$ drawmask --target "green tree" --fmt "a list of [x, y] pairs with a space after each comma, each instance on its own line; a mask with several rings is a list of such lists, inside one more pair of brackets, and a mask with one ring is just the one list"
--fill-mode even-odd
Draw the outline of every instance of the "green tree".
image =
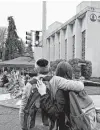
[[8, 18], [8, 23], [9, 21], [8, 30], [8, 34], [7, 39], [5, 45], [5, 60], [13, 59], [20, 56], [24, 53], [23, 44], [22, 40], [21, 40], [17, 34], [16, 27], [14, 20], [12, 16], [11, 16], [9, 17]]
[[33, 45], [29, 44], [26, 49], [26, 53], [28, 53], [30, 57], [34, 59], [33, 53], [32, 46]]
[[7, 28], [5, 27], [0, 27], [0, 59], [4, 60], [2, 59], [4, 59], [5, 45], [6, 40], [7, 36]]

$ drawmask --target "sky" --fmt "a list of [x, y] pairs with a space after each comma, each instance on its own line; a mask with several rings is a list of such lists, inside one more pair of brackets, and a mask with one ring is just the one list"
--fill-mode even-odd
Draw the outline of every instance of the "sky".
[[[26, 36], [25, 35], [26, 31], [35, 30], [42, 30], [42, 5], [43, 1], [41, 0], [0, 0], [0, 27], [4, 26], [7, 27], [8, 27], [8, 23], [7, 18], [9, 16], [13, 16], [13, 17], [15, 21], [16, 26], [18, 35], [20, 36], [24, 41]], [[76, 14], [76, 6], [82, 2], [81, 0], [72, 0], [60, 1], [54, 0], [56, 1], [47, 0], [46, 5], [47, 10], [46, 17], [47, 20], [46, 25], [48, 29], [48, 26], [52, 24], [53, 22], [58, 21], [62, 23], [66, 22], [68, 20]]]

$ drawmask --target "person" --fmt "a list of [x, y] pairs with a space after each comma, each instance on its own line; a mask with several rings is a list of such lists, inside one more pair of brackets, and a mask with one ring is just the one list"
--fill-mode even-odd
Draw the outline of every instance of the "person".
[[2, 87], [4, 87], [9, 81], [7, 75], [7, 71], [4, 71], [4, 73], [2, 79], [1, 78], [2, 83]]
[[[55, 98], [55, 94], [58, 89], [62, 89], [66, 91], [69, 90], [73, 90], [80, 91], [84, 89], [84, 84], [80, 81], [67, 80], [61, 77], [57, 76], [53, 76], [51, 80], [50, 81], [50, 85], [53, 86], [51, 89], [52, 96]], [[21, 120], [20, 120], [22, 128], [24, 130], [23, 126], [25, 125], [23, 120], [24, 110], [27, 100], [30, 94], [30, 88], [33, 86], [34, 82], [34, 76], [33, 79], [29, 82], [27, 83], [23, 91], [22, 102], [21, 101], [20, 114]], [[44, 77], [48, 75], [49, 75], [49, 62], [45, 59], [39, 59], [36, 63], [36, 67], [38, 72], [38, 76], [36, 78], [39, 80]]]
[[[67, 80], [67, 83], [65, 78], [64, 80], [64, 76], [62, 79], [61, 77], [59, 74], [60, 77], [56, 76], [52, 76], [54, 77], [50, 80], [51, 87], [52, 85], [51, 91], [53, 92], [51, 92], [54, 99], [55, 99], [55, 97], [58, 99], [56, 104], [58, 104], [58, 108], [60, 109], [55, 109], [55, 105], [54, 107], [54, 111], [57, 110], [60, 114], [61, 112], [60, 117], [60, 118], [63, 117], [64, 113], [62, 113], [62, 111], [64, 107], [64, 102], [65, 102], [63, 97], [63, 93], [61, 91], [60, 93], [60, 89], [65, 90], [72, 90], [79, 91], [83, 90], [84, 86], [82, 82], [75, 81], [71, 80]], [[51, 106], [49, 100], [47, 99], [51, 98], [47, 95], [46, 99], [48, 100], [46, 100], [48, 105], [50, 106], [46, 108], [52, 107]], [[71, 72], [70, 71], [71, 76], [70, 77], [72, 76], [72, 70], [71, 66], [69, 67]], [[38, 68], [37, 66], [38, 70], [42, 69], [43, 72], [43, 69], [38, 66]], [[42, 105], [41, 105], [44, 110], [43, 106], [43, 104], [43, 103], [41, 103]], [[61, 128], [65, 129], [64, 128], [64, 126], [63, 128], [61, 123]], [[53, 114], [53, 118], [55, 114], [53, 112], [52, 116]], [[56, 94], [57, 91], [58, 94]], [[41, 61], [40, 59], [39, 62]], [[62, 107], [61, 105], [62, 103]], [[59, 89], [59, 92], [58, 90]]]
[[[25, 124], [24, 115], [25, 115], [25, 111], [24, 111], [29, 97], [32, 90], [33, 89], [35, 88], [35, 84], [33, 85], [28, 82], [25, 84], [24, 85], [24, 86], [22, 90], [22, 95], [20, 107], [19, 112], [19, 119], [21, 127], [22, 130], [29, 130], [27, 128], [27, 124]], [[38, 77], [37, 76], [37, 73], [35, 73], [34, 78]], [[32, 120], [33, 122], [33, 127], [34, 125], [34, 120]]]
[[25, 86], [27, 83], [30, 78], [30, 77], [27, 73], [25, 76]]
[[[59, 129], [60, 130], [67, 130], [68, 128], [67, 126], [66, 128], [65, 121], [65, 114], [66, 114], [68, 118], [67, 119], [69, 118], [70, 111], [68, 107], [70, 106], [67, 106], [69, 104], [68, 101], [69, 100], [67, 95], [67, 98], [65, 101], [65, 96], [66, 98], [65, 94], [67, 93], [61, 90], [57, 91], [56, 94], [56, 100], [55, 104], [54, 101], [52, 104], [52, 102], [49, 95], [46, 91], [47, 87], [46, 89], [45, 83], [44, 85], [42, 81], [38, 81], [37, 88], [39, 92], [41, 95], [41, 106], [43, 110], [44, 108], [45, 112], [47, 112], [49, 116], [51, 116], [56, 119], [58, 119]], [[68, 64], [70, 63], [64, 62], [60, 62], [57, 67], [56, 71], [56, 75], [59, 76], [64, 77], [66, 79], [72, 79], [72, 69], [70, 65]], [[86, 114], [90, 117], [90, 121], [92, 125], [92, 127], [94, 127], [93, 130], [96, 126], [96, 121], [94, 121], [94, 126], [93, 126], [92, 122], [93, 124], [92, 119], [94, 119], [95, 118], [96, 120], [96, 115], [95, 117], [96, 111], [94, 114], [94, 109], [92, 113], [92, 111]], [[97, 113], [97, 121], [99, 122], [100, 117], [99, 117]], [[92, 103], [91, 103], [90, 107], [93, 106], [95, 105]], [[91, 102], [91, 98], [89, 101]], [[86, 108], [87, 109], [86, 107], [84, 110], [84, 112]], [[63, 113], [63, 114], [61, 113], [62, 111]], [[60, 98], [61, 96], [61, 100]], [[59, 101], [59, 105], [58, 103]], [[61, 102], [62, 101], [64, 102]], [[67, 105], [66, 104], [67, 102]], [[63, 109], [60, 109], [61, 108]]]
[[[67, 107], [65, 107], [66, 102], [63, 90], [60, 89], [56, 91], [55, 98], [55, 103], [51, 101], [50, 95], [47, 93], [46, 92], [46, 87], [44, 86], [43, 85], [41, 81], [38, 81], [38, 85], [37, 83], [38, 87], [37, 88], [39, 92], [41, 95], [41, 106], [43, 110], [44, 108], [45, 112], [47, 112], [49, 117], [54, 118], [52, 119], [56, 120], [56, 118], [59, 125], [59, 130], [67, 130], [68, 128], [65, 124], [65, 110], [68, 117], [69, 115], [69, 110], [68, 103], [69, 99], [68, 94], [66, 91], [67, 103]], [[72, 68], [70, 64], [66, 62], [61, 62], [61, 64], [59, 63], [56, 70], [56, 75], [62, 77], [66, 79], [72, 79]], [[42, 88], [41, 86], [42, 84]]]
[[[48, 72], [48, 68], [45, 69], [44, 68], [42, 72], [42, 70], [38, 71], [38, 74], [36, 73], [37, 69], [35, 69], [35, 74], [33, 78], [29, 81], [27, 83], [24, 87], [23, 89], [21, 103], [19, 113], [19, 117], [20, 123], [22, 130], [26, 130], [28, 128], [25, 129], [26, 126], [24, 118], [25, 113], [24, 113], [27, 102], [31, 92], [32, 91], [37, 87], [35, 87], [36, 83], [33, 84], [33, 80], [36, 78], [37, 80], [39, 77], [43, 77], [42, 73], [43, 74], [49, 73]], [[42, 119], [43, 125], [48, 126], [49, 125], [47, 115], [45, 115], [45, 114], [42, 110]], [[36, 108], [34, 111], [33, 117], [31, 117], [32, 120], [30, 122], [30, 127], [34, 127], [35, 123], [35, 120], [34, 120], [37, 110]], [[38, 107], [39, 109], [39, 100], [40, 99], [36, 100], [35, 104], [37, 109]], [[47, 61], [44, 60], [44, 66], [47, 65]]]

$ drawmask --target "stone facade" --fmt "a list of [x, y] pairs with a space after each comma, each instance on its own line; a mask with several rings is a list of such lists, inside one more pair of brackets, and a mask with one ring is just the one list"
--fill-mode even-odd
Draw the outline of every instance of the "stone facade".
[[[93, 67], [92, 73], [93, 71], [92, 76], [95, 77], [100, 77], [100, 58], [98, 58], [98, 57], [100, 53], [100, 35], [99, 37], [100, 31], [100, 6], [99, 8], [100, 3], [98, 0], [98, 4], [94, 2], [91, 3], [87, 2], [82, 2], [77, 8], [78, 10], [76, 15], [69, 20], [63, 24], [56, 23], [52, 24], [52, 28], [49, 28], [49, 32], [47, 29], [46, 38], [46, 47], [43, 57], [48, 59], [49, 61], [53, 61], [57, 59], [64, 59], [68, 60], [74, 58], [72, 57], [77, 58], [87, 60], [92, 62], [92, 69]], [[74, 42], [73, 40], [74, 37]]]

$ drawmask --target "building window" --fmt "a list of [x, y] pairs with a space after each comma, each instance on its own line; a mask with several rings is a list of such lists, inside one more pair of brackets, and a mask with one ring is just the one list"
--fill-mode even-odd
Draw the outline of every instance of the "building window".
[[50, 60], [50, 37], [48, 40], [48, 47], [49, 49], [48, 52], [49, 50], [48, 54], [49, 62]]
[[67, 60], [67, 39], [65, 39], [65, 60]]
[[60, 48], [61, 50], [60, 45], [60, 33], [58, 33], [58, 41], [59, 47], [59, 51], [58, 56], [59, 54], [59, 60], [60, 58]]
[[85, 46], [86, 36], [86, 32], [85, 29], [82, 33], [82, 59], [85, 60]]
[[73, 48], [72, 46], [73, 50], [73, 56], [71, 57], [75, 58], [75, 34], [73, 37], [73, 46], [72, 44]]
[[52, 39], [53, 37], [53, 60], [55, 60], [55, 37], [53, 35]]
[[60, 41], [59, 43], [59, 60], [60, 58]]

